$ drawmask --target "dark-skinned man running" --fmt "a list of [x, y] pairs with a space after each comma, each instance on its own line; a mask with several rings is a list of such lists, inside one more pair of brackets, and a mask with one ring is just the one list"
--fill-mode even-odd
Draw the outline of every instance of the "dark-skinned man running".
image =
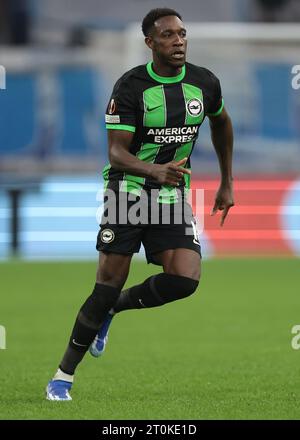
[[[190, 185], [191, 163], [190, 159], [199, 129], [205, 117], [209, 118], [212, 142], [216, 151], [221, 171], [221, 182], [217, 192], [212, 214], [222, 210], [221, 227], [233, 203], [232, 166], [233, 134], [231, 121], [225, 109], [219, 81], [211, 71], [186, 62], [187, 37], [181, 17], [175, 10], [165, 8], [151, 10], [144, 19], [142, 25], [146, 45], [151, 49], [153, 61], [126, 72], [116, 83], [105, 115], [109, 148], [109, 164], [103, 170], [105, 185], [105, 208], [97, 241], [99, 262], [94, 290], [82, 306], [77, 316], [67, 349], [53, 378], [47, 386], [47, 400], [71, 400], [70, 392], [76, 368], [88, 350], [95, 357], [102, 355], [106, 344], [109, 327], [113, 317], [121, 311], [161, 306], [170, 302], [188, 297], [196, 291], [200, 278], [201, 254], [199, 240], [192, 211], [186, 197]], [[163, 272], [147, 279], [141, 284], [122, 291], [128, 275], [133, 254], [138, 251], [142, 242], [148, 262], [162, 266]]]

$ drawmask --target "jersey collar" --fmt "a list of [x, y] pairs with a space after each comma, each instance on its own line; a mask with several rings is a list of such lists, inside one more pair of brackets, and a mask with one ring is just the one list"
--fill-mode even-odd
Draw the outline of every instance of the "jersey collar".
[[186, 67], [187, 66], [183, 65], [181, 73], [179, 75], [170, 77], [166, 77], [160, 76], [154, 72], [152, 65], [152, 61], [150, 61], [146, 66], [148, 74], [149, 74], [151, 78], [158, 82], [167, 84], [176, 83], [182, 81], [185, 76], [186, 71]]

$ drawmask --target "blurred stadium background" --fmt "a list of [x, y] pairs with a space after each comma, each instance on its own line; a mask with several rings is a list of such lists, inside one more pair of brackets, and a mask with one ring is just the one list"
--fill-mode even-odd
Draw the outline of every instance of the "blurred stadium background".
[[[290, 344], [290, 327], [297, 322], [297, 288], [299, 275], [300, 235], [300, 88], [292, 88], [293, 66], [300, 65], [300, 4], [298, 0], [190, 0], [186, 1], [122, 0], [0, 0], [0, 63], [7, 73], [0, 83], [0, 247], [1, 296], [0, 321], [8, 330], [7, 362], [0, 367], [7, 383], [4, 405], [18, 400], [18, 406], [6, 407], [0, 418], [81, 417], [153, 417], [182, 418], [213, 417], [226, 418], [299, 417], [299, 399], [294, 398], [294, 384], [291, 373], [300, 370]], [[176, 305], [163, 312], [155, 310], [156, 329], [139, 315], [122, 315], [119, 319], [131, 333], [112, 333], [130, 372], [131, 388], [128, 393], [109, 376], [109, 371], [117, 377], [122, 376], [116, 351], [104, 362], [102, 371], [115, 398], [111, 407], [99, 413], [97, 400], [77, 411], [51, 412], [33, 399], [30, 385], [35, 379], [39, 394], [63, 349], [76, 312], [87, 292], [88, 279], [93, 283], [96, 260], [95, 241], [98, 229], [97, 214], [101, 208], [102, 179], [101, 170], [107, 161], [107, 143], [104, 122], [104, 111], [114, 82], [126, 70], [149, 59], [140, 28], [141, 19], [152, 7], [171, 6], [182, 14], [188, 30], [190, 62], [210, 68], [221, 80], [226, 106], [233, 120], [235, 135], [234, 169], [236, 206], [231, 210], [224, 228], [219, 229], [219, 219], [209, 216], [218, 182], [218, 163], [210, 140], [208, 122], [203, 125], [193, 156], [193, 187], [205, 188], [205, 228], [202, 240], [204, 257], [220, 257], [206, 262], [207, 277], [203, 281], [204, 299], [192, 299], [195, 307]], [[160, 401], [149, 384], [147, 401], [140, 398], [143, 392], [135, 381], [142, 380], [149, 353], [160, 367], [160, 361], [168, 365], [179, 392], [188, 393], [182, 401], [173, 389], [174, 399]], [[203, 378], [192, 387], [181, 375], [182, 368], [195, 377], [198, 373], [192, 369], [193, 361], [201, 363]], [[91, 259], [94, 263], [48, 264], [24, 263], [24, 260], [51, 260]], [[81, 391], [91, 398], [97, 378], [96, 367], [86, 364], [82, 367], [94, 380], [87, 391], [81, 384]], [[133, 284], [151, 272], [150, 268], [137, 262], [130, 280]], [[128, 347], [128, 340], [136, 341], [135, 348], [145, 361], [136, 373], [136, 356]], [[137, 336], [141, 324], [148, 338], [147, 353]], [[179, 332], [184, 319], [196, 323], [185, 335]], [[162, 396], [169, 391], [168, 379], [164, 378], [162, 384], [156, 386]], [[197, 385], [213, 400], [197, 401]], [[24, 344], [31, 337], [35, 344], [31, 354], [25, 351]], [[228, 257], [256, 257], [250, 261], [224, 260]], [[14, 374], [20, 374], [19, 391], [14, 388]], [[49, 343], [49, 351], [44, 352], [41, 337]], [[51, 319], [45, 328], [42, 324], [45, 313]], [[34, 371], [29, 370], [33, 357], [37, 366]], [[183, 342], [182, 338], [189, 341], [189, 353]], [[188, 359], [190, 363], [181, 365], [179, 359]], [[211, 402], [221, 397], [218, 406]], [[59, 315], [57, 302], [63, 307]], [[283, 262], [278, 257], [291, 257]], [[114, 370], [109, 361], [114, 357]], [[58, 343], [50, 344], [53, 336]], [[223, 340], [220, 348], [220, 328]], [[176, 346], [171, 343], [176, 334]]]
[[[79, 0], [6, 1], [1, 0], [1, 64], [6, 70], [6, 89], [0, 91], [0, 259], [17, 253], [24, 258], [94, 256], [94, 239], [98, 228], [95, 214], [98, 204], [96, 195], [101, 188], [101, 169], [107, 161], [107, 145], [103, 114], [114, 82], [127, 69], [147, 61], [150, 55], [145, 46], [140, 28], [140, 20], [151, 7], [159, 6], [161, 2], [128, 0], [124, 3], [88, 0], [83, 7]], [[183, 7], [178, 0], [167, 4], [182, 11], [189, 33], [189, 61], [212, 69], [221, 79], [226, 105], [232, 117], [235, 131], [234, 169], [237, 206], [231, 212], [226, 227], [220, 233], [216, 219], [205, 218], [204, 256], [226, 254], [300, 254], [299, 172], [300, 168], [300, 91], [292, 88], [292, 66], [299, 63], [300, 26], [300, 6], [298, 1], [270, 0], [234, 0], [205, 2], [190, 0]], [[206, 188], [206, 205], [211, 206], [217, 184], [218, 168], [206, 121], [202, 129], [193, 157], [193, 185]], [[17, 209], [19, 218], [13, 222], [12, 218]], [[13, 238], [12, 232], [18, 230], [20, 236]]]

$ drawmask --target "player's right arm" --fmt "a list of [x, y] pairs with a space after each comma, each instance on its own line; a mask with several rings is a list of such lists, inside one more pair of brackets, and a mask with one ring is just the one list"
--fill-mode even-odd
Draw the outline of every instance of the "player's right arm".
[[133, 140], [134, 133], [126, 130], [110, 129], [109, 128], [108, 133], [109, 159], [111, 166], [115, 169], [134, 175], [142, 177], [149, 177], [164, 185], [170, 185], [177, 186], [180, 182], [184, 173], [186, 174], [190, 174], [190, 170], [183, 168], [187, 158], [185, 158], [177, 162], [173, 161], [165, 164], [156, 164], [144, 162], [138, 158], [129, 151]]

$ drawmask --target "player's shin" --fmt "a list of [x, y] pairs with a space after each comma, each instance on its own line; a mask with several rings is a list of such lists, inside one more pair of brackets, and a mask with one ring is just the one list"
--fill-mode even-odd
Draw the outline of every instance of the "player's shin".
[[77, 366], [83, 358], [94, 338], [108, 312], [116, 302], [121, 290], [111, 286], [96, 283], [92, 294], [87, 299], [81, 308], [77, 316], [70, 339], [68, 347], [60, 364], [60, 368], [65, 374], [73, 375]]

